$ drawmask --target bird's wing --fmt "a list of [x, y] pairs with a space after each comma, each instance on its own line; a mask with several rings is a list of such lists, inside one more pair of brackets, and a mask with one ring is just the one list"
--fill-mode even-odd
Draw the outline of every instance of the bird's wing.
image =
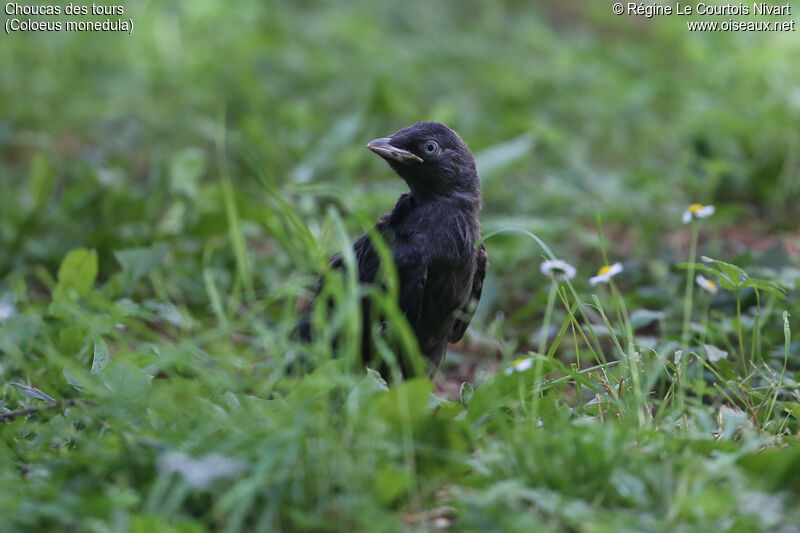
[[480, 244], [478, 252], [476, 270], [474, 275], [470, 299], [465, 304], [460, 310], [449, 336], [449, 342], [454, 343], [461, 339], [473, 316], [481, 296], [482, 289], [487, 267], [487, 256], [484, 245]]
[[[373, 281], [377, 272], [380, 262], [377, 254], [367, 234], [363, 234], [353, 243], [353, 251], [359, 275], [359, 281], [368, 283]], [[345, 266], [343, 254], [339, 252], [331, 257], [328, 262], [329, 266], [335, 270], [343, 270]]]
[[[360, 281], [365, 282], [371, 282], [376, 275], [379, 263], [377, 255], [366, 233], [360, 237], [353, 245], [353, 250], [358, 268]], [[311, 312], [324, 283], [324, 276], [320, 275], [317, 281], [313, 297], [303, 308], [297, 328], [300, 338], [306, 341], [310, 341], [312, 336], [311, 327]], [[327, 261], [332, 270], [345, 270], [345, 265], [342, 253], [336, 253]], [[332, 300], [328, 300], [328, 306], [332, 305]]]
[[[359, 273], [359, 280], [363, 283], [373, 283], [380, 266], [380, 258], [369, 236], [366, 232], [354, 242], [353, 249]], [[379, 233], [386, 238], [387, 233], [391, 233], [392, 228], [402, 222], [416, 204], [416, 200], [410, 192], [401, 195], [394, 209], [382, 217], [375, 226]], [[344, 268], [342, 253], [336, 253], [329, 261], [330, 266], [335, 269], [340, 269]]]
[[404, 261], [402, 257], [397, 257], [396, 264], [400, 284], [399, 299], [399, 307], [408, 320], [411, 326], [416, 328], [421, 316], [425, 285], [427, 281], [428, 271], [427, 266], [419, 260], [414, 260]]

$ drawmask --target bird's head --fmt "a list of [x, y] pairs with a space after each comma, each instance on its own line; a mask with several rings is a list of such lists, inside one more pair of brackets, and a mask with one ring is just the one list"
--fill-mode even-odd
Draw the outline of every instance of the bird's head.
[[381, 156], [410, 187], [415, 196], [421, 199], [440, 197], [461, 196], [476, 201], [480, 206], [480, 183], [471, 151], [457, 133], [440, 122], [422, 122], [398, 131], [389, 137], [376, 139], [367, 144], [367, 148]]

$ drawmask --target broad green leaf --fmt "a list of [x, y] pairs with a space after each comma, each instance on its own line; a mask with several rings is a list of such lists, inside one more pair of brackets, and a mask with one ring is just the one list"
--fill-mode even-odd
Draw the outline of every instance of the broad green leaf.
[[303, 377], [299, 385], [292, 390], [288, 396], [289, 402], [298, 402], [302, 403], [312, 401], [321, 396], [325, 395], [342, 386], [345, 382], [344, 370], [345, 366], [345, 362], [340, 359], [335, 359], [327, 362], [319, 366], [310, 374]]
[[460, 388], [460, 401], [462, 405], [466, 407], [469, 403], [474, 393], [474, 389], [472, 385], [468, 382], [463, 382]]
[[785, 402], [777, 404], [783, 408], [785, 412], [789, 413], [792, 416], [797, 420], [800, 421], [800, 404], [793, 402]]
[[120, 281], [124, 290], [128, 291], [132, 289], [135, 283], [151, 271], [161, 265], [165, 257], [167, 250], [167, 245], [164, 243], [157, 243], [151, 247], [126, 249], [113, 252], [115, 257], [121, 266]]
[[727, 274], [719, 269], [713, 268], [701, 263], [682, 263], [677, 265], [677, 268], [686, 270], [692, 265], [695, 271], [696, 272], [705, 273], [716, 277], [718, 285], [724, 289], [730, 291], [735, 291], [739, 289], [739, 282], [735, 281], [738, 278], [728, 276]]
[[84, 384], [71, 372], [67, 368], [62, 369], [62, 373], [68, 384], [75, 388], [76, 390], [80, 391], [84, 389]]
[[637, 309], [632, 312], [630, 316], [630, 322], [633, 329], [637, 329], [648, 325], [664, 318], [665, 314], [661, 311], [657, 311], [646, 309]]
[[55, 402], [56, 400], [37, 388], [18, 383], [11, 384], [22, 394], [28, 398], [42, 400], [48, 402]]
[[717, 270], [707, 266], [701, 263], [693, 263], [687, 262], [685, 263], [681, 263], [675, 266], [679, 269], [685, 270], [692, 266], [696, 272], [700, 272], [709, 274], [715, 276], [719, 277], [721, 273]]
[[106, 344], [101, 338], [97, 338], [94, 343], [94, 352], [91, 372], [92, 376], [97, 374], [104, 370], [111, 360], [109, 350]]
[[411, 482], [411, 477], [407, 471], [399, 469], [391, 465], [386, 465], [379, 469], [376, 475], [374, 487], [379, 501], [385, 505], [390, 505], [409, 489]]
[[736, 284], [740, 284], [741, 282], [749, 277], [745, 271], [739, 267], [735, 265], [722, 261], [703, 256], [701, 259], [705, 263], [714, 265], [727, 277]]
[[748, 425], [750, 419], [748, 414], [744, 411], [724, 406], [720, 408], [720, 414], [722, 431], [718, 438], [721, 440], [731, 439], [745, 427]]
[[700, 272], [715, 276], [717, 277], [719, 285], [724, 289], [730, 291], [735, 291], [740, 289], [742, 280], [747, 278], [746, 273], [738, 267], [719, 261], [709, 259], [704, 257], [703, 260], [715, 266], [715, 268], [703, 263], [682, 263], [676, 266], [681, 269], [688, 269], [691, 264], [696, 272]]
[[198, 148], [187, 148], [177, 153], [170, 162], [170, 190], [174, 193], [182, 194], [192, 198], [197, 195], [198, 187], [198, 183], [205, 170], [206, 160], [205, 152]]
[[[532, 355], [518, 361], [505, 369], [505, 370], [490, 377], [475, 390], [468, 407], [468, 419], [473, 422], [497, 409], [510, 406], [517, 403], [522, 399], [527, 399], [536, 385], [542, 385], [546, 374], [563, 365], [555, 360], [538, 355]], [[538, 384], [533, 382], [537, 369], [538, 364], [541, 380]], [[520, 398], [520, 391], [524, 392], [526, 398]]]
[[402, 425], [407, 422], [416, 422], [427, 413], [431, 411], [429, 407], [429, 396], [433, 389], [433, 384], [425, 378], [416, 378], [398, 384], [388, 391], [381, 394], [376, 401], [378, 411], [383, 418], [396, 424]]
[[614, 487], [619, 495], [623, 498], [642, 506], [646, 505], [648, 500], [647, 493], [647, 486], [643, 480], [638, 477], [634, 476], [622, 469], [616, 469], [609, 478], [609, 483]]
[[776, 284], [763, 280], [751, 278], [744, 281], [741, 286], [744, 288], [751, 288], [764, 291], [775, 296], [780, 299], [786, 299], [786, 295], [783, 289]]
[[58, 282], [53, 294], [54, 299], [75, 293], [79, 296], [86, 296], [91, 290], [96, 278], [98, 271], [98, 266], [97, 253], [93, 250], [87, 250], [83, 248], [79, 248], [68, 253], [61, 264], [58, 273]]
[[350, 392], [346, 401], [346, 405], [349, 412], [355, 412], [364, 405], [372, 401], [376, 394], [380, 392], [388, 391], [389, 389], [385, 381], [378, 372], [372, 369], [368, 369], [367, 374]]
[[741, 285], [725, 275], [725, 274], [717, 272], [717, 277], [718, 275], [717, 281], [720, 287], [725, 290], [733, 292], [738, 291], [741, 287]]

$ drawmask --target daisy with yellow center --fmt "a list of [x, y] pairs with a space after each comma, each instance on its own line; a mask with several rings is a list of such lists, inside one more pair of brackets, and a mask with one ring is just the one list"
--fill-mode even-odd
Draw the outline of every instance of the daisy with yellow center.
[[682, 220], [684, 224], [691, 222], [692, 219], [707, 218], [714, 214], [716, 208], [712, 205], [703, 205], [698, 203], [694, 203], [689, 206], [682, 216]]
[[623, 267], [621, 263], [617, 262], [612, 265], [607, 265], [601, 268], [595, 276], [591, 277], [589, 281], [591, 285], [595, 285], [599, 283], [606, 283], [610, 282], [611, 278], [623, 271]]
[[708, 279], [701, 275], [697, 275], [695, 279], [696, 283], [702, 288], [708, 292], [713, 295], [718, 292], [718, 288], [717, 284], [713, 281]]

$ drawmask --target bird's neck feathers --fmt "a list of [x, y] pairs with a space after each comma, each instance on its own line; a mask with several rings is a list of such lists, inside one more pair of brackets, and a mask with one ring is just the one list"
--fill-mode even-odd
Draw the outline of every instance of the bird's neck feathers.
[[437, 192], [410, 186], [411, 191], [408, 194], [414, 198], [415, 205], [424, 206], [430, 205], [441, 206], [447, 206], [458, 210], [476, 214], [480, 211], [482, 204], [480, 184], [479, 182], [468, 187], [456, 187], [444, 193]]
[[409, 187], [410, 193], [414, 198], [416, 203], [422, 206], [428, 204], [445, 205], [466, 211], [477, 213], [481, 207], [481, 183], [474, 166], [472, 168], [444, 169], [443, 181], [432, 184], [423, 176], [415, 176], [411, 178], [400, 174]]

